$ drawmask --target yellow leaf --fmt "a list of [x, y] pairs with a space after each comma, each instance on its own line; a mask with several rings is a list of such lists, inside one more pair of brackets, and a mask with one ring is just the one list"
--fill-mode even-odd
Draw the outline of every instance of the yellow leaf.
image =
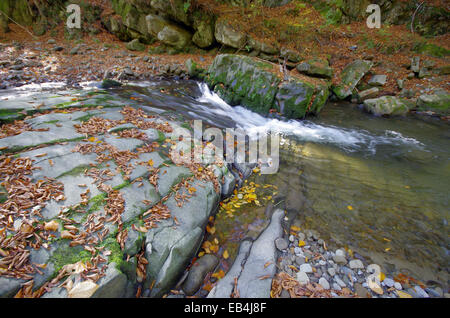
[[91, 137], [89, 138], [88, 139], [89, 142], [93, 142], [97, 139], [95, 137]]
[[300, 228], [294, 225], [293, 226], [292, 225], [290, 229], [293, 231], [297, 232], [301, 230]]
[[401, 291], [396, 291], [397, 295], [401, 298], [411, 298], [413, 297], [409, 294]]
[[228, 259], [229, 258], [229, 254], [227, 250], [226, 249], [223, 253], [223, 255], [222, 255], [224, 259]]
[[148, 162], [149, 167], [150, 166], [153, 166], [154, 164], [153, 160], [151, 158]]
[[351, 210], [349, 211], [353, 210], [353, 208], [350, 204], [348, 207], [347, 205], [348, 210]]
[[223, 270], [219, 270], [219, 271], [211, 275], [211, 276], [216, 278], [218, 279], [222, 279], [225, 275], [224, 271]]
[[381, 288], [379, 284], [374, 281], [369, 279], [368, 281], [368, 285], [371, 290], [380, 295], [384, 294], [383, 293], [383, 289]]
[[300, 242], [299, 240], [298, 246], [301, 247], [305, 246], [306, 244], [302, 239]]
[[198, 255], [198, 257], [201, 257], [206, 253], [202, 251], [203, 252], [199, 252]]

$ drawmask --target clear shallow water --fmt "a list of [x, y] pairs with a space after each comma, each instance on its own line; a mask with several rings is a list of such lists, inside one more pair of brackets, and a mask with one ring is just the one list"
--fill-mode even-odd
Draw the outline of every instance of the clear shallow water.
[[[253, 177], [256, 183], [270, 183], [279, 187], [279, 198], [287, 210], [303, 228], [315, 229], [337, 246], [345, 246], [380, 264], [387, 273], [403, 273], [413, 275], [425, 281], [430, 280], [437, 281], [446, 286], [449, 280], [449, 235], [448, 220], [450, 216], [449, 201], [450, 177], [450, 124], [429, 117], [378, 118], [365, 113], [356, 106], [344, 103], [327, 105], [318, 117], [312, 117], [305, 121], [287, 121], [265, 118], [242, 107], [230, 107], [203, 84], [166, 82], [143, 85], [133, 90], [135, 94], [156, 108], [174, 110], [192, 119], [202, 119], [212, 125], [220, 127], [241, 127], [249, 133], [273, 131], [283, 133], [280, 168], [278, 174]], [[247, 217], [227, 225], [230, 231], [246, 227], [236, 225], [243, 220], [250, 222]]]
[[[221, 128], [238, 127], [245, 129], [249, 134], [272, 131], [283, 133], [279, 173], [273, 175], [253, 176], [253, 180], [258, 183], [269, 183], [279, 187], [278, 199], [297, 223], [304, 229], [315, 229], [327, 240], [339, 247], [345, 246], [381, 265], [387, 273], [401, 272], [413, 275], [424, 281], [436, 280], [446, 287], [449, 281], [449, 234], [448, 221], [450, 217], [449, 200], [450, 178], [450, 124], [429, 117], [378, 118], [365, 113], [353, 105], [344, 103], [327, 105], [318, 117], [312, 117], [305, 121], [284, 121], [262, 117], [242, 107], [230, 107], [204, 85], [191, 81], [160, 81], [135, 83], [110, 92], [123, 98], [125, 106], [132, 96], [133, 101], [156, 113], [181, 114], [188, 119], [202, 119], [207, 124]], [[264, 208], [255, 208], [233, 221], [228, 220], [217, 226], [218, 231], [234, 234], [220, 236], [222, 246], [228, 242], [237, 248], [239, 240], [249, 235], [256, 236], [266, 223]], [[4, 93], [10, 100], [46, 88], [30, 87], [25, 90], [12, 90]], [[95, 89], [95, 83], [87, 83], [83, 89]], [[64, 88], [55, 86], [60, 94], [70, 93]]]

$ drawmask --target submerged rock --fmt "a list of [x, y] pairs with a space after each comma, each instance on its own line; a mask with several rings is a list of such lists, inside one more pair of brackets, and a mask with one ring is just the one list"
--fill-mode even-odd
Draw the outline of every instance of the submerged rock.
[[[275, 240], [282, 235], [281, 219], [284, 217], [284, 210], [276, 210], [273, 214], [269, 225], [253, 243], [247, 240], [243, 241], [240, 246], [239, 253], [233, 265], [224, 278], [219, 281], [209, 294], [207, 298], [218, 298], [229, 297], [233, 291], [235, 286], [240, 296], [244, 298], [269, 298], [271, 289], [272, 279], [276, 272], [276, 253]], [[235, 278], [237, 278], [237, 284], [235, 285]]]
[[432, 111], [440, 115], [446, 116], [450, 115], [450, 94], [435, 94], [433, 95], [422, 95], [418, 98], [417, 103], [417, 109], [421, 111]]
[[404, 115], [409, 112], [409, 107], [407, 101], [402, 99], [391, 96], [385, 96], [375, 99], [369, 99], [364, 101], [364, 106], [367, 111], [375, 115], [381, 116], [382, 115]]
[[189, 296], [195, 294], [200, 287], [202, 283], [208, 272], [212, 272], [219, 263], [219, 259], [214, 255], [210, 254], [206, 254], [198, 259], [192, 266], [186, 279], [182, 287], [183, 291]]

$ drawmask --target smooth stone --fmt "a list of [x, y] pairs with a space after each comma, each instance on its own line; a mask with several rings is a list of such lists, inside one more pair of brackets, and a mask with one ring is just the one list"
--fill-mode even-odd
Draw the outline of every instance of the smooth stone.
[[278, 238], [275, 240], [275, 244], [278, 250], [282, 251], [286, 249], [288, 246], [288, 242], [283, 238]]
[[393, 287], [395, 283], [393, 279], [389, 278], [385, 278], [383, 282], [386, 286], [390, 288]]
[[343, 265], [347, 264], [347, 261], [345, 257], [340, 255], [335, 255], [333, 258], [334, 261], [339, 264], [345, 264]]
[[394, 285], [394, 287], [398, 290], [402, 290], [402, 286], [399, 282], [395, 282]]
[[419, 297], [424, 298], [429, 298], [429, 296], [420, 286], [416, 285], [413, 289], [418, 296], [419, 294]]
[[367, 298], [370, 294], [368, 290], [360, 284], [358, 283], [354, 285], [355, 291], [357, 295], [358, 296], [363, 298]]
[[297, 273], [296, 277], [297, 281], [301, 284], [305, 284], [309, 283], [310, 280], [308, 276], [305, 272], [300, 271], [300, 272]]
[[351, 260], [349, 263], [350, 268], [353, 269], [363, 269], [364, 267], [364, 266], [361, 260]]
[[344, 288], [342, 287], [346, 287], [346, 285], [344, 281], [342, 280], [337, 276], [335, 278], [336, 283], [341, 287]]
[[312, 267], [310, 266], [312, 265], [305, 263], [307, 264], [302, 264], [300, 267], [300, 271], [303, 272], [308, 273], [312, 273], [313, 271]]
[[345, 251], [341, 249], [337, 249], [335, 253], [336, 256], [341, 256], [345, 257], [346, 255]]
[[319, 283], [323, 288], [327, 290], [331, 288], [330, 287], [329, 283], [326, 279], [322, 277], [322, 278], [319, 279]]
[[330, 276], [334, 276], [336, 275], [336, 271], [335, 269], [331, 267], [330, 269], [329, 267], [327, 271]]
[[295, 261], [295, 262], [297, 265], [301, 265], [305, 264], [305, 257], [301, 256], [296, 256]]

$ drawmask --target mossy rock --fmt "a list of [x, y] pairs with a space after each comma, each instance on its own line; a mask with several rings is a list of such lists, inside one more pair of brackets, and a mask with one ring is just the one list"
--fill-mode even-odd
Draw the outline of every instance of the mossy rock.
[[432, 111], [439, 115], [448, 116], [450, 115], [450, 94], [436, 94], [434, 95], [422, 95], [418, 98], [417, 103], [417, 109], [421, 111]]
[[338, 85], [333, 88], [333, 91], [339, 99], [344, 99], [352, 95], [353, 91], [360, 81], [367, 73], [373, 66], [373, 62], [369, 61], [361, 60], [355, 60], [355, 61], [347, 65], [344, 69], [341, 74], [341, 81]]
[[272, 107], [280, 79], [274, 74], [270, 72], [272, 65], [261, 60], [239, 55], [227, 54], [221, 54], [216, 57], [213, 62], [208, 71], [209, 75], [206, 79], [209, 85], [217, 90], [222, 85], [229, 93], [223, 94], [228, 96], [228, 101], [233, 105], [240, 104], [262, 114], [267, 114]]
[[368, 99], [364, 101], [364, 106], [367, 111], [373, 114], [378, 116], [389, 115], [404, 115], [409, 112], [410, 107], [408, 102], [406, 100], [391, 96], [384, 96], [379, 98], [373, 99]]
[[282, 83], [278, 91], [275, 99], [278, 106], [278, 110], [285, 116], [289, 118], [303, 118], [306, 116], [312, 98], [314, 94], [314, 87], [310, 84], [303, 82], [295, 80], [290, 80], [292, 81]]
[[101, 88], [107, 89], [108, 88], [118, 87], [122, 86], [122, 83], [118, 82], [114, 80], [109, 79], [105, 79], [102, 81]]
[[134, 39], [126, 44], [126, 48], [131, 51], [144, 51], [146, 48], [145, 44], [142, 43], [138, 40], [140, 39]]
[[441, 47], [431, 43], [419, 43], [414, 46], [413, 49], [414, 52], [426, 54], [435, 57], [445, 57], [450, 55], [450, 50], [447, 49], [443, 47]]

